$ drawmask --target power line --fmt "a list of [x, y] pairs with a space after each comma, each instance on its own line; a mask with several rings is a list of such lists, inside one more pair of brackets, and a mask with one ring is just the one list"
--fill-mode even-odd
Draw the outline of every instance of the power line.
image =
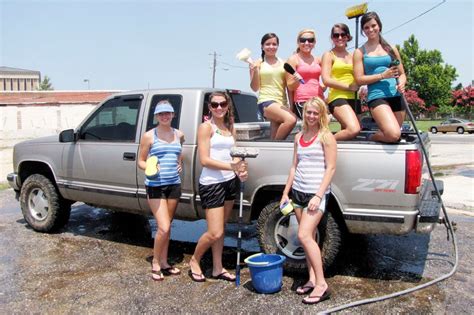
[[425, 11], [413, 18], [391, 29], [386, 32], [384, 32], [384, 36], [385, 35], [415, 20], [433, 10], [441, 5], [447, 1], [445, 0], [443, 0], [443, 1], [437, 4], [433, 7]]

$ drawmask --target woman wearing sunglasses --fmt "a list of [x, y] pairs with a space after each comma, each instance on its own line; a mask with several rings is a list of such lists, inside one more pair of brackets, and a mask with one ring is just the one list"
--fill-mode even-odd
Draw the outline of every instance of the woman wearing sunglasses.
[[[324, 99], [323, 93], [326, 88], [320, 83], [321, 67], [321, 61], [319, 57], [311, 55], [316, 43], [316, 34], [314, 30], [310, 29], [304, 29], [298, 33], [297, 40], [297, 48], [296, 53], [291, 56], [287, 62], [296, 70], [295, 75], [287, 74], [287, 79], [288, 83], [290, 104], [292, 104], [292, 111], [297, 115], [299, 119], [302, 119], [302, 114], [303, 104], [312, 97], [319, 97]], [[304, 80], [304, 84], [299, 80]]]
[[360, 48], [355, 51], [353, 59], [354, 67], [354, 75], [356, 80], [359, 85], [368, 85], [368, 94], [367, 99], [369, 108], [372, 116], [379, 128], [377, 132], [371, 136], [371, 140], [389, 143], [399, 142], [401, 133], [400, 129], [405, 117], [405, 111], [402, 105], [400, 93], [404, 93], [405, 89], [406, 79], [403, 66], [401, 62], [396, 66], [392, 66], [392, 61], [396, 60], [401, 61], [400, 55], [396, 47], [389, 44], [384, 40], [381, 34], [382, 30], [382, 24], [378, 15], [374, 12], [368, 12], [361, 17], [361, 31], [367, 38], [367, 42]]
[[222, 257], [224, 241], [224, 228], [233, 208], [237, 188], [236, 175], [242, 182], [247, 179], [246, 163], [238, 158], [232, 159], [230, 155], [230, 150], [235, 144], [234, 116], [232, 102], [228, 94], [223, 92], [213, 92], [209, 98], [209, 109], [211, 118], [199, 126], [198, 133], [198, 150], [200, 161], [203, 167], [199, 182], [199, 192], [202, 208], [206, 210], [207, 230], [199, 239], [193, 255], [190, 260], [190, 268], [189, 275], [193, 281], [198, 282], [206, 281], [200, 266], [200, 261], [205, 252], [212, 247], [213, 266], [212, 271], [212, 278], [228, 281], [235, 281], [235, 275], [230, 274], [222, 265]]
[[348, 52], [346, 48], [348, 43], [352, 38], [347, 25], [343, 23], [338, 23], [333, 26], [331, 30], [331, 36], [334, 47], [323, 55], [322, 64], [322, 77], [324, 84], [330, 88], [327, 101], [329, 110], [334, 117], [338, 120], [341, 125], [341, 130], [335, 134], [336, 140], [348, 140], [356, 137], [360, 130], [360, 125], [357, 116], [360, 112], [356, 105], [355, 94], [359, 87], [355, 81], [353, 73], [352, 53]]
[[[180, 270], [168, 263], [168, 252], [171, 224], [181, 193], [181, 181], [180, 177], [182, 157], [182, 144], [184, 141], [184, 136], [182, 132], [171, 127], [171, 123], [174, 116], [174, 110], [168, 99], [158, 102], [155, 108], [154, 113], [157, 122], [157, 126], [143, 134], [140, 143], [138, 165], [140, 169], [154, 168], [154, 174], [149, 174], [145, 179], [147, 198], [149, 206], [157, 223], [158, 228], [155, 236], [153, 252], [152, 267], [152, 279], [156, 281], [160, 281], [164, 280], [164, 275], [180, 275]], [[155, 165], [150, 165], [152, 160]]]
[[289, 110], [287, 106], [286, 82], [285, 77], [284, 62], [276, 56], [279, 44], [279, 40], [276, 34], [272, 33], [266, 33], [261, 40], [261, 48], [262, 50], [261, 59], [250, 65], [250, 75], [251, 81], [250, 85], [253, 91], [259, 92], [258, 103], [258, 110], [259, 114], [269, 120], [271, 125], [271, 139], [280, 140], [286, 139], [296, 124], [296, 118]]

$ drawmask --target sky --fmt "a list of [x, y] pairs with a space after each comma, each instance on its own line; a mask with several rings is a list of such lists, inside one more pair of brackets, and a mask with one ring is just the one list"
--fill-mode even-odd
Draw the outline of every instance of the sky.
[[[297, 33], [303, 28], [314, 28], [317, 33], [317, 42], [313, 53], [320, 56], [331, 48], [330, 31], [333, 24], [341, 22], [348, 24], [355, 41], [355, 19], [348, 20], [345, 16], [345, 9], [364, 1], [289, 1], [210, 1], [192, 0], [144, 1], [98, 0], [92, 1], [0, 0], [0, 65], [10, 67], [39, 71], [50, 78], [55, 90], [130, 90], [155, 88], [212, 87], [212, 75], [213, 53], [217, 54], [217, 63], [215, 75], [215, 87], [250, 91], [248, 69], [246, 64], [236, 59], [235, 54], [243, 48], [251, 49], [254, 60], [260, 55], [260, 40], [265, 33], [274, 32], [279, 36], [280, 42], [278, 57], [287, 59], [295, 50]], [[401, 45], [411, 34], [415, 35], [421, 49], [441, 51], [444, 62], [457, 68], [458, 78], [454, 85], [460, 82], [465, 86], [472, 83], [473, 75], [473, 5], [471, 0], [410, 0], [388, 1], [367, 1], [369, 10], [377, 12], [382, 20], [384, 38], [392, 45]], [[441, 3], [438, 7], [409, 23], [401, 25]], [[359, 34], [359, 46], [365, 42], [365, 38]]]

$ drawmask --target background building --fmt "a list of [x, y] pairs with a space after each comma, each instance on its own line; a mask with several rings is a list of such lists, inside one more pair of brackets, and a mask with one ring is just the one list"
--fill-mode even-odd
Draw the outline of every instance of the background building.
[[41, 79], [41, 73], [38, 71], [21, 69], [1, 66], [0, 69], [0, 91], [31, 91], [38, 90]]

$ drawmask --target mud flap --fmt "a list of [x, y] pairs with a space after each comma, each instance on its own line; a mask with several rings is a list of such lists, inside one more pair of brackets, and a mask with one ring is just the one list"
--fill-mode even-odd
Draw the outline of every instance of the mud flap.
[[[430, 233], [434, 228], [435, 224], [439, 222], [439, 215], [441, 207], [441, 203], [437, 196], [433, 183], [430, 181], [426, 181], [424, 185], [428, 185], [423, 194], [422, 199], [420, 204], [419, 213], [417, 217], [416, 232], [419, 233]], [[436, 180], [436, 185], [441, 195], [443, 194], [444, 190], [444, 183], [440, 180]]]

